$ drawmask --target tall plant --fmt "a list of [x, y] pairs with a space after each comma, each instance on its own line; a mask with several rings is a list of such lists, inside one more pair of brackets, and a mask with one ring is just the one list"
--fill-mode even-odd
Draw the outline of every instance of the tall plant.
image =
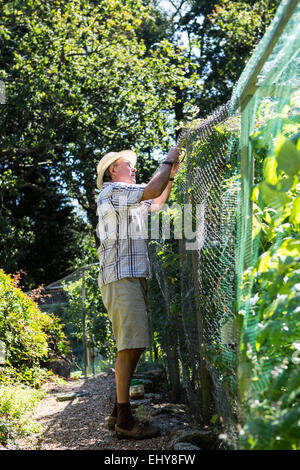
[[[251, 298], [245, 300], [251, 308], [247, 318], [241, 315], [242, 334], [241, 339], [241, 362], [248, 365], [248, 381], [243, 381], [241, 393], [246, 400], [246, 417], [241, 434], [241, 444], [243, 448], [254, 449], [299, 449], [300, 443], [299, 421], [300, 417], [300, 375], [298, 354], [299, 350], [300, 324], [300, 293], [299, 289], [300, 271], [300, 115], [292, 111], [292, 101], [290, 105], [285, 105], [277, 115], [271, 115], [269, 120], [254, 133], [251, 138], [254, 154], [258, 160], [263, 160], [263, 179], [253, 188], [254, 216], [254, 235], [261, 238], [261, 252], [254, 267], [245, 272], [244, 283], [253, 283]], [[273, 109], [270, 104], [269, 113]]]

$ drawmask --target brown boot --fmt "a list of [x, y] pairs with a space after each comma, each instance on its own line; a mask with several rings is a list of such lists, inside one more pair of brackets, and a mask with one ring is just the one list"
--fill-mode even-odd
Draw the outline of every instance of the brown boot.
[[125, 402], [127, 403], [117, 403], [117, 418], [116, 425], [118, 425], [121, 429], [125, 429], [129, 430], [133, 428], [135, 421], [135, 420], [132, 414], [130, 402]]
[[[113, 431], [115, 430], [115, 426], [117, 422], [117, 418], [111, 415], [105, 418], [107, 428], [111, 431]], [[140, 420], [143, 424], [148, 425], [149, 425], [149, 420], [145, 419], [141, 419], [143, 420]], [[134, 418], [136, 421], [135, 415]]]
[[120, 439], [132, 439], [139, 440], [152, 438], [159, 435], [160, 433], [158, 429], [146, 424], [141, 422], [137, 420], [135, 420], [134, 426], [130, 430], [119, 427], [116, 423], [115, 428], [116, 434], [119, 440]]

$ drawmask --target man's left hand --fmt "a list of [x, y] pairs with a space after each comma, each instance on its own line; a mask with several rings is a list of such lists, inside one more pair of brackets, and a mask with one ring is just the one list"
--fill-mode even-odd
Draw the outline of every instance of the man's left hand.
[[180, 165], [180, 162], [178, 161], [175, 163], [174, 163], [171, 169], [170, 176], [172, 178], [174, 177], [178, 170]]

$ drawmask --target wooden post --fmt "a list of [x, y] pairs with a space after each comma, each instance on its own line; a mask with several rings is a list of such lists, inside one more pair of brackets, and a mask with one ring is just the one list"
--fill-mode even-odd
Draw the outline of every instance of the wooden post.
[[191, 252], [193, 272], [194, 274], [194, 287], [196, 311], [196, 318], [198, 334], [199, 362], [200, 379], [201, 385], [202, 408], [201, 412], [204, 424], [208, 424], [210, 422], [211, 414], [211, 379], [208, 371], [205, 344], [205, 337], [203, 313], [203, 308], [200, 304], [200, 290], [199, 286], [200, 278], [200, 272], [198, 264], [199, 262], [199, 254], [198, 250], [192, 250]]
[[87, 377], [88, 375], [88, 352], [87, 348], [86, 327], [86, 316], [85, 301], [86, 297], [85, 282], [85, 270], [83, 267], [82, 282], [82, 339], [83, 349], [84, 369], [84, 376]]
[[170, 308], [169, 289], [167, 281], [164, 276], [163, 280], [165, 295], [164, 295], [166, 306], [167, 321], [169, 326], [166, 330], [166, 346], [167, 360], [169, 375], [171, 389], [170, 394], [171, 401], [178, 401], [180, 394], [180, 382], [179, 365], [177, 351], [177, 333], [174, 334], [174, 327], [171, 326], [174, 320], [171, 315]]
[[[205, 342], [204, 322], [203, 315], [203, 308], [200, 304], [201, 293], [199, 284], [201, 281], [200, 277], [199, 260], [200, 254], [198, 248], [190, 251], [191, 267], [193, 274], [194, 292], [196, 315], [196, 326], [198, 332], [199, 367], [201, 387], [201, 414], [204, 424], [208, 424], [211, 416], [211, 379], [208, 371], [207, 364]], [[189, 164], [189, 159], [187, 165], [187, 186], [189, 189], [192, 185], [192, 169]], [[186, 202], [194, 207], [195, 202], [191, 193], [187, 193], [186, 196]], [[192, 149], [192, 144], [190, 143], [186, 148], [188, 154], [190, 154]]]

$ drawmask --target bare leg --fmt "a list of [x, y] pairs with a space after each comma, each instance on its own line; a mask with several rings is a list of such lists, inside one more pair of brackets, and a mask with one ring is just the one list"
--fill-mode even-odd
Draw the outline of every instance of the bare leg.
[[129, 394], [130, 382], [139, 359], [145, 348], [140, 348], [136, 349], [127, 349], [119, 351], [115, 367], [115, 371], [117, 394], [117, 399], [118, 403], [125, 403], [129, 402]]
[[139, 349], [130, 349], [119, 351], [117, 359], [115, 369], [117, 392], [117, 420], [115, 428], [118, 438], [127, 437], [125, 438], [140, 439], [150, 438], [156, 436], [159, 432], [159, 430], [148, 425], [143, 425], [132, 416], [129, 398], [129, 393], [130, 381], [133, 375], [135, 368], [140, 357], [145, 348], [141, 348]]

